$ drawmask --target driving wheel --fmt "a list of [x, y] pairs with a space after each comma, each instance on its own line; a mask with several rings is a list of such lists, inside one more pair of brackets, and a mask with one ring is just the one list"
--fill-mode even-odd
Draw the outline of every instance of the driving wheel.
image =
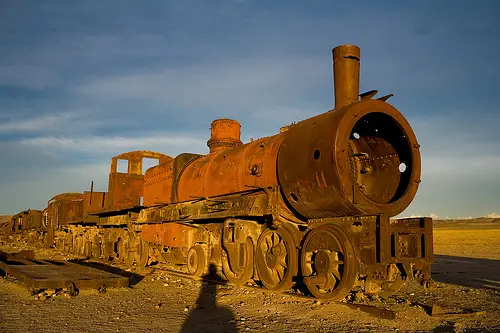
[[292, 278], [297, 274], [298, 266], [297, 249], [294, 241], [288, 230], [281, 228], [276, 230], [266, 229], [260, 236], [257, 243], [256, 252], [256, 269], [260, 280], [265, 287], [270, 290], [279, 291], [288, 289], [292, 284]]
[[326, 299], [341, 300], [350, 292], [354, 284], [357, 272], [356, 265], [356, 261], [354, 249], [347, 235], [340, 229], [331, 225], [323, 225], [310, 231], [307, 235], [302, 248], [301, 261], [301, 266], [304, 283], [312, 294], [316, 297], [322, 299]]
[[143, 240], [139, 235], [136, 239], [137, 239], [137, 247], [136, 264], [141, 267], [146, 267], [149, 261], [150, 247], [147, 241]]

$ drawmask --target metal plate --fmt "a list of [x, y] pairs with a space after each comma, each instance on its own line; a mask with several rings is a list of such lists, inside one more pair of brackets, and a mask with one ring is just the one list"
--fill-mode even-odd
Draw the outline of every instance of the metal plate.
[[80, 265], [75, 263], [60, 261], [37, 259], [8, 258], [0, 256], [0, 269], [19, 280], [27, 286], [37, 289], [58, 288], [64, 288], [73, 283], [78, 289], [96, 289], [102, 287], [127, 287], [130, 283], [129, 278], [90, 267]]

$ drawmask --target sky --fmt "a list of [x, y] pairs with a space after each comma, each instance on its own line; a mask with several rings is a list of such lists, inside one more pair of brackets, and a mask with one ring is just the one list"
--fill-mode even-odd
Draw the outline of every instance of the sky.
[[389, 101], [408, 119], [422, 148], [422, 180], [416, 197], [402, 216], [458, 217], [495, 215], [500, 213], [500, 111], [498, 104], [500, 68], [500, 1], [433, 1], [253, 1], [249, 0], [179, 1], [46, 1], [0, 0], [0, 213], [9, 214], [28, 208], [43, 209], [49, 199], [57, 193], [89, 190], [91, 180], [95, 190], [106, 191], [110, 158], [122, 152], [141, 149], [158, 151], [173, 156], [183, 152], [206, 153], [211, 121], [225, 116], [242, 123], [242, 141], [276, 134], [280, 127], [330, 110], [334, 106], [331, 49], [340, 44], [355, 44], [361, 48], [360, 92], [377, 89], [380, 95], [395, 94]]

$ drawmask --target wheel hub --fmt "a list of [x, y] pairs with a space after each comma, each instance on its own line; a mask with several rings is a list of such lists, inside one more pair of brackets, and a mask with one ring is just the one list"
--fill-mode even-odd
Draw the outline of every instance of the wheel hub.
[[314, 265], [318, 274], [319, 275], [323, 275], [328, 273], [331, 265], [331, 260], [329, 251], [325, 250], [321, 250], [316, 253], [316, 254], [314, 258]]
[[196, 254], [197, 253], [193, 252], [189, 259], [189, 261], [190, 267], [194, 268], [195, 271], [196, 269], [197, 261]]
[[280, 255], [280, 251], [278, 247], [277, 246], [270, 248], [266, 253], [266, 262], [269, 268], [274, 269], [278, 266], [279, 259], [278, 261], [278, 259]]

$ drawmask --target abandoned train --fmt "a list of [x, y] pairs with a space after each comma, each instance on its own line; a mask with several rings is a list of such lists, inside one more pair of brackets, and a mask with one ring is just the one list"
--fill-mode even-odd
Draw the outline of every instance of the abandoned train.
[[[377, 91], [359, 94], [359, 71], [360, 49], [353, 45], [342, 45], [333, 49], [335, 109], [283, 128], [277, 134], [243, 144], [240, 140], [240, 123], [229, 118], [212, 121], [208, 155], [183, 153], [174, 158], [160, 153], [143, 151], [125, 153], [112, 158], [107, 192], [87, 191], [83, 193], [64, 193], [53, 197], [43, 211], [25, 211], [15, 216], [6, 230], [11, 234], [28, 235], [31, 242], [40, 243], [72, 253], [143, 266], [159, 261], [171, 263], [193, 275], [202, 276], [210, 263], [217, 264], [230, 282], [243, 283], [253, 279], [268, 289], [277, 291], [287, 289], [296, 281], [301, 281], [314, 297], [341, 300], [355, 287], [369, 293], [397, 290], [406, 280], [415, 279], [426, 287], [430, 281], [430, 265], [433, 259], [431, 218], [390, 219], [403, 211], [413, 200], [420, 182], [420, 147], [410, 126], [401, 113], [385, 101], [393, 95], [373, 99]], [[142, 173], [143, 158], [156, 158], [159, 164]], [[117, 172], [118, 160], [127, 160], [127, 172]]]

